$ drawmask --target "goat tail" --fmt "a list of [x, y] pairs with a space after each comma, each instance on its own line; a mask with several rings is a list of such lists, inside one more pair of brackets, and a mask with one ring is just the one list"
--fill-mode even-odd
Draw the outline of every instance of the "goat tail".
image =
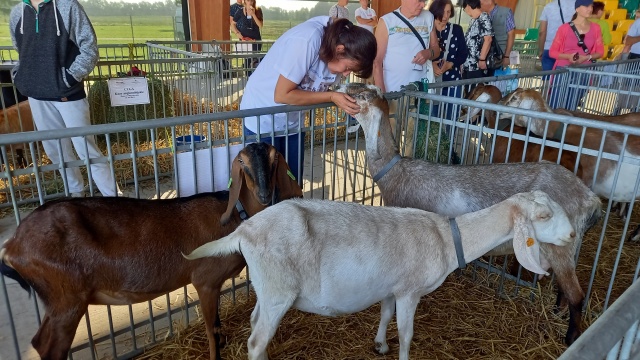
[[9, 264], [5, 262], [5, 258], [6, 249], [3, 247], [0, 251], [0, 274], [5, 276], [18, 282], [21, 287], [31, 295], [31, 287], [27, 281], [13, 268]]
[[236, 253], [241, 253], [240, 244], [242, 237], [234, 234], [207, 243], [197, 248], [188, 255], [182, 254], [186, 259], [191, 260], [207, 257], [216, 256], [224, 256]]
[[595, 225], [600, 219], [602, 215], [602, 205], [601, 201], [599, 197], [594, 195], [592, 198], [590, 203], [588, 207], [591, 211], [591, 213], [588, 219], [584, 219], [585, 222], [584, 225], [585, 232]]

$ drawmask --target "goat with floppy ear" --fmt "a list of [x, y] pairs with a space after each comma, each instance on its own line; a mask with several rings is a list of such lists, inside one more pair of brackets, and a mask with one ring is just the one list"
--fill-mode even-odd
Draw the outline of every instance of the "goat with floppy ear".
[[[272, 146], [265, 143], [253, 143], [250, 149], [246, 148], [234, 160], [231, 167], [230, 193], [227, 211], [221, 216], [221, 224], [227, 224], [236, 206], [240, 212], [244, 211], [248, 214], [252, 215], [263, 209], [271, 203], [276, 203], [284, 199], [296, 197], [302, 197], [302, 190], [296, 181], [282, 155]], [[270, 188], [260, 184], [270, 178]], [[244, 181], [244, 177], [249, 177], [252, 181]], [[251, 201], [251, 199], [258, 200], [259, 202]], [[241, 213], [241, 217], [246, 216]]]
[[[226, 224], [221, 224], [220, 218], [230, 204], [235, 204], [237, 198], [242, 198], [250, 216], [264, 209], [275, 187], [272, 183], [275, 169], [282, 166], [286, 177], [286, 164], [283, 158], [276, 162], [275, 148], [267, 144], [250, 144], [241, 151], [234, 161], [244, 165], [242, 171], [247, 178], [235, 177], [242, 189], [235, 190], [235, 199], [230, 200], [228, 192], [203, 193], [183, 198], [152, 200], [117, 197], [71, 198], [45, 203], [22, 220], [13, 237], [0, 248], [0, 273], [17, 281], [28, 291], [33, 288], [45, 305], [45, 315], [38, 331], [32, 340], [32, 345], [43, 359], [62, 360], [67, 358], [77, 327], [89, 304], [123, 305], [151, 300], [173, 290], [192, 283], [198, 294], [210, 349], [210, 359], [220, 359], [219, 340], [218, 304], [221, 287], [227, 279], [238, 275], [246, 265], [244, 258], [238, 255], [188, 262], [179, 254], [231, 233], [242, 222], [238, 212], [230, 211]], [[275, 177], [279, 183], [280, 199], [302, 196], [302, 192], [295, 181], [282, 182], [281, 177]]]
[[[421, 297], [433, 291], [442, 284], [452, 271], [512, 239], [515, 254], [524, 267], [537, 273], [546, 274], [544, 258], [538, 243], [545, 243], [560, 248], [574, 244], [576, 232], [562, 207], [541, 191], [516, 194], [488, 208], [451, 218], [412, 208], [369, 206], [346, 202], [306, 199], [292, 199], [266, 209], [245, 222], [230, 235], [198, 247], [185, 257], [193, 260], [211, 256], [243, 255], [250, 269], [257, 302], [251, 317], [251, 334], [248, 341], [248, 359], [267, 359], [267, 346], [287, 310], [292, 307], [303, 311], [329, 316], [348, 314], [363, 310], [381, 301], [381, 319], [374, 342], [377, 351], [383, 355], [389, 351], [386, 336], [388, 325], [396, 308], [398, 329], [399, 359], [408, 360], [415, 312]], [[453, 223], [458, 231], [454, 236]]]

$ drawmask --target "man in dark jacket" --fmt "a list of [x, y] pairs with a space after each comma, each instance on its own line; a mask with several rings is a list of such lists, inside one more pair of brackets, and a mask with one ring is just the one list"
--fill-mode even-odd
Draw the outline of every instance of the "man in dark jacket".
[[[9, 22], [12, 42], [19, 54], [19, 62], [13, 69], [13, 79], [18, 90], [28, 97], [37, 130], [47, 130], [86, 126], [90, 125], [90, 110], [82, 80], [92, 72], [99, 58], [96, 36], [93, 28], [81, 5], [75, 0], [24, 0], [12, 9]], [[84, 139], [80, 137], [61, 139], [62, 153], [61, 159], [55, 140], [43, 141], [45, 151], [52, 162], [57, 163], [72, 161], [77, 159], [73, 152], [72, 143], [77, 153], [83, 160], [87, 158]], [[91, 173], [94, 181], [104, 196], [114, 196], [119, 192], [118, 187], [107, 163], [91, 164]], [[70, 196], [84, 196], [84, 182], [78, 167], [65, 169]], [[90, 158], [104, 156], [95, 144], [94, 136], [86, 136], [86, 146]]]

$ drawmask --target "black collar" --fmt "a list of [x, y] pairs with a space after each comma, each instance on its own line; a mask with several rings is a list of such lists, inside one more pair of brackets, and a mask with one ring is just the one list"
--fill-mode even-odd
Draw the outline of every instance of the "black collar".
[[402, 157], [398, 154], [392, 158], [373, 178], [373, 182], [378, 182]]
[[462, 245], [461, 236], [458, 226], [454, 218], [449, 218], [449, 221], [453, 237], [453, 240], [456, 252], [458, 262], [459, 266], [459, 269], [463, 270], [466, 266], [466, 262], [465, 262], [463, 249]]

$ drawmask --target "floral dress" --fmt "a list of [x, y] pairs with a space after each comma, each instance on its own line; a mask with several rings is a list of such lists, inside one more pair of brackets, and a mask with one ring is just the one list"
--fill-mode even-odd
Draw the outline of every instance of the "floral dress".
[[463, 66], [466, 71], [475, 71], [480, 70], [478, 64], [484, 39], [484, 36], [490, 36], [494, 35], [490, 18], [486, 12], [482, 12], [480, 16], [476, 19], [471, 19], [467, 33], [465, 35], [466, 44], [468, 49], [468, 56]]

